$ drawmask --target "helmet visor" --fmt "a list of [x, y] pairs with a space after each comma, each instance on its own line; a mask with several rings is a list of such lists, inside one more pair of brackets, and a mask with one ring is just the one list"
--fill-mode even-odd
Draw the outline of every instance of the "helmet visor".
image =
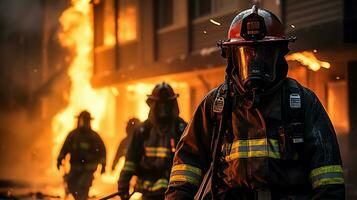
[[273, 82], [276, 77], [276, 64], [279, 53], [279, 47], [276, 45], [253, 44], [249, 45], [236, 46], [232, 47], [232, 54], [234, 69], [233, 75], [238, 76], [239, 80], [244, 87], [247, 82], [257, 80], [262, 83], [267, 82]]

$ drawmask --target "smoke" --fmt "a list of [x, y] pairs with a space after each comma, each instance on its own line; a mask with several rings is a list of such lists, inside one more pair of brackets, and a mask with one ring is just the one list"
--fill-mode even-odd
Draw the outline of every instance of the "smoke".
[[0, 3], [0, 7], [1, 11], [0, 16], [4, 21], [8, 29], [4, 30], [7, 34], [11, 34], [11, 33], [20, 31], [25, 32], [29, 34], [35, 33], [36, 35], [38, 32], [38, 27], [42, 25], [42, 18], [44, 1], [40, 0], [2, 0]]
[[[42, 184], [49, 181], [56, 183], [61, 182], [61, 173], [54, 173], [55, 165], [50, 155], [52, 142], [52, 137], [50, 129], [50, 120], [54, 114], [64, 107], [63, 91], [68, 87], [68, 79], [65, 74], [51, 73], [59, 71], [55, 68], [61, 68], [64, 62], [64, 53], [58, 42], [57, 33], [59, 26], [58, 19], [60, 14], [68, 4], [68, 1], [48, 0], [0, 0], [0, 60], [1, 64], [0, 71], [0, 153], [0, 189], [4, 189], [7, 183], [12, 182], [17, 186], [24, 185], [18, 183], [26, 183], [32, 186]], [[48, 56], [48, 78], [44, 79], [43, 57]], [[48, 42], [48, 52], [43, 49], [45, 28], [49, 35]], [[56, 81], [51, 80], [53, 74], [57, 76]], [[47, 111], [45, 107], [52, 109]]]

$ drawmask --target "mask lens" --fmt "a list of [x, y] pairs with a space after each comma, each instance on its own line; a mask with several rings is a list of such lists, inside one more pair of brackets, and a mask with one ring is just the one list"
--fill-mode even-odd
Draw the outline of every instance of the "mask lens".
[[233, 47], [233, 62], [236, 69], [235, 72], [239, 74], [237, 74], [243, 86], [248, 82], [257, 80], [261, 82], [273, 82], [275, 79], [275, 73], [277, 57], [278, 57], [279, 49], [276, 45], [269, 45], [255, 44], [253, 45], [248, 45]]

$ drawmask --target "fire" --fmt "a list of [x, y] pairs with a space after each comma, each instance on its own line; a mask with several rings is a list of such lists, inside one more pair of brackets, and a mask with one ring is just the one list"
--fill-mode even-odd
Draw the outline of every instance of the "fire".
[[306, 51], [304, 51], [302, 52], [294, 53], [287, 56], [286, 57], [287, 61], [297, 61], [306, 66], [310, 69], [314, 71], [317, 71], [322, 67], [327, 69], [330, 68], [330, 63], [324, 61], [320, 61], [315, 55], [314, 53]]
[[[125, 124], [130, 117], [137, 117], [141, 120], [145, 120], [148, 115], [149, 109], [145, 102], [146, 95], [150, 93], [156, 83], [163, 80], [154, 80], [144, 83], [136, 83], [125, 85], [120, 89], [120, 87], [110, 86], [104, 88], [98, 89], [93, 88], [90, 82], [93, 71], [93, 36], [91, 0], [72, 0], [69, 8], [64, 11], [60, 17], [60, 22], [62, 29], [59, 35], [60, 43], [65, 47], [71, 50], [72, 56], [72, 60], [67, 72], [71, 82], [71, 87], [69, 93], [64, 95], [68, 101], [68, 105], [52, 119], [53, 146], [52, 153], [52, 160], [56, 161], [57, 156], [62, 145], [67, 135], [76, 125], [76, 116], [83, 110], [88, 110], [94, 118], [92, 122], [92, 128], [98, 132], [102, 138], [105, 144], [107, 152], [107, 172], [103, 175], [99, 176], [99, 171], [96, 172], [94, 182], [89, 195], [101, 196], [116, 190], [116, 185], [120, 171], [123, 166], [124, 158], [120, 159], [119, 163], [114, 172], [109, 172], [110, 165], [119, 143], [115, 140], [124, 136]], [[178, 82], [168, 81], [178, 94], [182, 94], [179, 99], [179, 105], [181, 109], [181, 113], [184, 119], [188, 120], [190, 114], [189, 109], [189, 85], [185, 82]], [[118, 127], [114, 126], [119, 122], [116, 121], [116, 105], [118, 99], [124, 100], [125, 106], [119, 106], [121, 114], [120, 118]], [[134, 33], [120, 35], [129, 40]], [[128, 10], [127, 15], [132, 16], [134, 12], [133, 10]], [[52, 170], [56, 171], [54, 164]], [[63, 173], [68, 172], [68, 166], [67, 169]]]
[[[72, 60], [67, 72], [71, 82], [71, 86], [68, 98], [68, 106], [55, 116], [52, 121], [52, 129], [54, 141], [52, 152], [53, 161], [55, 160], [67, 134], [76, 126], [76, 120], [75, 116], [82, 110], [88, 110], [95, 118], [92, 122], [93, 129], [97, 130], [107, 145], [107, 140], [114, 136], [115, 132], [113, 127], [114, 113], [113, 109], [115, 101], [115, 96], [119, 92], [114, 88], [95, 89], [91, 86], [90, 81], [92, 76], [93, 66], [92, 58], [93, 42], [92, 11], [89, 0], [72, 0], [71, 6], [63, 12], [59, 20], [63, 30], [59, 34], [59, 39], [61, 44], [71, 50], [72, 54]], [[109, 152], [107, 147], [107, 154], [113, 154], [113, 152]]]

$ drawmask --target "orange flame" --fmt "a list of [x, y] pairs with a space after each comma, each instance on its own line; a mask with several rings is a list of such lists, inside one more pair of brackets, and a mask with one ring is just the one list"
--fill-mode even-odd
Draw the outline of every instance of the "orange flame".
[[[89, 0], [72, 0], [71, 6], [63, 12], [60, 18], [60, 22], [62, 29], [58, 36], [61, 44], [71, 50], [72, 54], [72, 60], [67, 72], [71, 82], [70, 92], [68, 96], [68, 106], [55, 116], [52, 120], [52, 129], [54, 141], [52, 152], [54, 161], [66, 136], [72, 130], [76, 124], [76, 120], [75, 116], [82, 110], [88, 110], [94, 117], [92, 124], [93, 130], [98, 130], [105, 143], [109, 139], [114, 136], [114, 123], [109, 120], [114, 120], [114, 110], [115, 96], [119, 92], [114, 88], [93, 89], [90, 82], [92, 76], [93, 66], [92, 58], [93, 42], [92, 11]], [[108, 152], [109, 155], [113, 152]], [[114, 181], [112, 179], [108, 181]]]
[[[63, 12], [60, 18], [60, 22], [62, 29], [59, 35], [60, 42], [65, 47], [71, 50], [72, 58], [68, 71], [68, 75], [71, 82], [71, 86], [69, 94], [64, 94], [68, 102], [67, 107], [57, 114], [52, 120], [53, 143], [52, 158], [56, 161], [56, 157], [67, 135], [76, 125], [76, 120], [75, 116], [81, 111], [85, 109], [89, 111], [95, 118], [92, 122], [93, 129], [98, 131], [104, 141], [107, 151], [107, 161], [111, 161], [114, 155], [117, 146], [115, 125], [116, 97], [123, 93], [126, 98], [127, 103], [126, 107], [121, 107], [122, 117], [126, 120], [133, 116], [139, 117], [142, 121], [147, 117], [149, 110], [145, 102], [146, 95], [150, 93], [155, 84], [151, 83], [138, 83], [127, 85], [120, 91], [115, 87], [109, 87], [98, 89], [94, 89], [91, 85], [90, 81], [93, 73], [93, 60], [92, 56], [93, 50], [93, 36], [91, 0], [71, 0], [71, 6]], [[99, 178], [98, 171], [95, 175], [96, 178], [91, 189], [90, 194], [101, 195], [115, 191], [116, 185], [120, 171], [125, 160], [121, 158], [118, 166], [114, 172], [107, 172]], [[175, 82], [169, 81], [177, 92], [181, 94], [179, 102], [183, 117], [188, 120], [189, 112], [189, 101], [188, 84], [184, 82]], [[121, 35], [123, 37], [129, 40], [134, 37]], [[134, 11], [128, 11], [132, 16]], [[107, 169], [111, 168], [108, 162]]]
[[286, 55], [286, 60], [289, 61], [297, 61], [306, 66], [310, 69], [314, 71], [318, 71], [321, 67], [328, 69], [330, 68], [330, 63], [324, 61], [320, 61], [315, 55], [314, 53], [306, 51], [303, 52], [293, 53], [287, 56]]

